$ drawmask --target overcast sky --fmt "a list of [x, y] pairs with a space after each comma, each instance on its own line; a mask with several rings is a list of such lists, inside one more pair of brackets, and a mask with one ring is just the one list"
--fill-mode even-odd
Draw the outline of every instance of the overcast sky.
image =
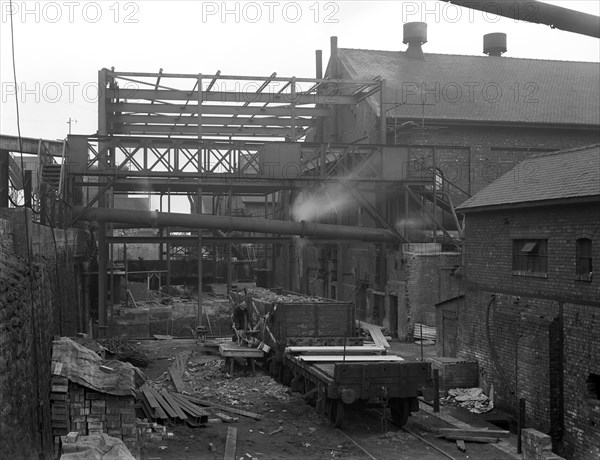
[[[218, 69], [224, 74], [267, 76], [276, 71], [279, 76], [315, 77], [315, 49], [322, 49], [325, 66], [329, 57], [330, 36], [338, 36], [339, 47], [404, 51], [407, 47], [402, 44], [402, 22], [423, 21], [428, 23], [428, 42], [424, 47], [424, 52], [471, 55], [482, 55], [482, 35], [491, 32], [508, 33], [508, 57], [599, 62], [599, 40], [538, 25], [520, 22], [454, 6], [438, 1], [303, 1], [211, 2], [189, 1], [110, 1], [13, 2], [14, 35], [22, 136], [38, 138], [61, 139], [68, 134], [68, 118], [78, 121], [71, 126], [74, 134], [93, 134], [97, 129], [96, 94], [97, 71], [104, 67], [123, 71], [156, 72], [161, 68], [166, 72], [214, 74]], [[1, 103], [0, 133], [16, 135], [16, 123], [10, 40], [10, 2], [2, 0], [0, 4], [0, 55]], [[589, 0], [547, 2], [600, 16], [600, 1]]]

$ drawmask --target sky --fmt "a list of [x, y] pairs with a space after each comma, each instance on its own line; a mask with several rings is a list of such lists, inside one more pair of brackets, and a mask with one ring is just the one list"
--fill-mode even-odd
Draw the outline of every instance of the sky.
[[[600, 60], [600, 40], [539, 25], [521, 22], [455, 6], [439, 1], [293, 1], [219, 2], [142, 0], [134, 1], [14, 1], [12, 11], [8, 1], [0, 0], [0, 79], [1, 91], [0, 134], [17, 135], [10, 29], [11, 11], [14, 28], [14, 40], [21, 132], [24, 137], [64, 139], [69, 131], [70, 118], [72, 133], [91, 135], [97, 131], [97, 77], [99, 69], [113, 67], [118, 71], [158, 72], [161, 67], [164, 72], [215, 74], [219, 69], [223, 75], [269, 75], [275, 72], [282, 77], [315, 77], [315, 50], [322, 49], [325, 66], [329, 58], [330, 36], [338, 36], [338, 47], [405, 51], [406, 45], [402, 45], [402, 26], [404, 22], [423, 21], [428, 23], [428, 42], [423, 48], [426, 53], [482, 55], [482, 36], [491, 32], [505, 32], [508, 36], [508, 57], [596, 62]], [[546, 2], [600, 16], [600, 4], [597, 0]]]

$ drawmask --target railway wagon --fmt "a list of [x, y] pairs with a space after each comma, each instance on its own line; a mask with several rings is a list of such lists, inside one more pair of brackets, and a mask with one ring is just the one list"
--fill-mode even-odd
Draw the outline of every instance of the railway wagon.
[[395, 425], [403, 426], [411, 412], [419, 411], [417, 395], [431, 393], [433, 386], [430, 363], [420, 362], [408, 362], [397, 356], [387, 354], [385, 348], [364, 344], [363, 338], [357, 335], [355, 324], [354, 308], [351, 303], [312, 297], [282, 291], [274, 292], [263, 289], [252, 289], [245, 293], [231, 293], [232, 302], [245, 302], [257, 318], [262, 318], [261, 329], [262, 339], [270, 349], [266, 359], [270, 373], [279, 381], [299, 392], [318, 412], [327, 415], [337, 427], [342, 426], [345, 410], [347, 406], [376, 407], [390, 412]]

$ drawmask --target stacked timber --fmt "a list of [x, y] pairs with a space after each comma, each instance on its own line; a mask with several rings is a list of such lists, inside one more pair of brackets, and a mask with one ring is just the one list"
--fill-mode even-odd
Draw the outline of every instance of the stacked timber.
[[430, 340], [434, 342], [436, 341], [436, 329], [437, 328], [418, 323], [415, 323], [413, 336], [415, 340]]
[[144, 384], [140, 389], [140, 398], [142, 408], [148, 420], [171, 423], [184, 423], [190, 426], [199, 426], [207, 423], [209, 414], [184, 396], [178, 393], [169, 392], [165, 390], [157, 390], [148, 385]]

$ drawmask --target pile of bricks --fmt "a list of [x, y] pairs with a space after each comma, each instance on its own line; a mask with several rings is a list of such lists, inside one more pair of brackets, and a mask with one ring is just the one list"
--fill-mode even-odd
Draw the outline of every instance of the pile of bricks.
[[52, 431], [56, 450], [60, 445], [60, 437], [76, 431], [81, 435], [91, 435], [104, 433], [122, 440], [134, 456], [139, 451], [138, 432], [136, 425], [135, 400], [133, 396], [117, 396], [98, 392], [69, 381], [66, 377], [52, 376], [51, 402], [52, 424]]
[[534, 429], [524, 429], [521, 433], [523, 449], [523, 460], [564, 460], [564, 458], [557, 455], [552, 452], [552, 441], [550, 436], [538, 431]]

